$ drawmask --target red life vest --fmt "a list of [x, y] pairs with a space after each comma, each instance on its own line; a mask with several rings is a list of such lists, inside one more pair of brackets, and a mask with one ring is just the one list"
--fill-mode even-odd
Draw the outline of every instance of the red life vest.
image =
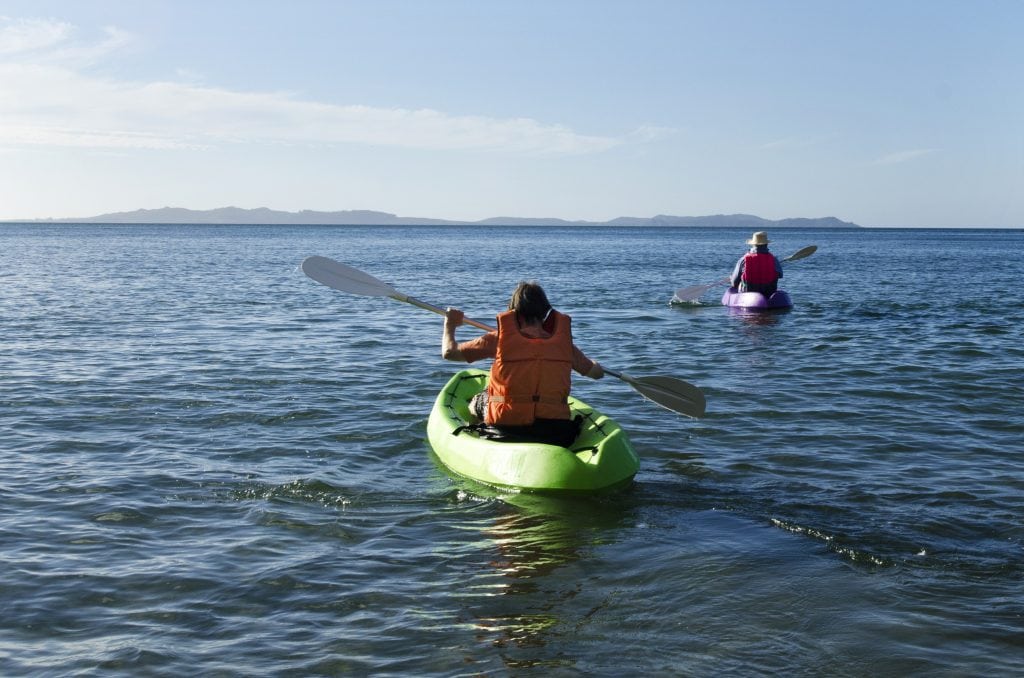
[[485, 422], [489, 424], [519, 426], [532, 424], [537, 418], [571, 419], [567, 400], [570, 392], [573, 349], [570, 317], [552, 310], [548, 318], [553, 320], [552, 336], [546, 339], [526, 337], [519, 329], [515, 311], [508, 311], [498, 315], [498, 338], [496, 355], [490, 371]]
[[776, 282], [778, 278], [775, 266], [775, 259], [772, 254], [764, 252], [757, 253], [749, 253], [745, 255], [742, 276], [742, 281], [754, 284], [771, 284]]

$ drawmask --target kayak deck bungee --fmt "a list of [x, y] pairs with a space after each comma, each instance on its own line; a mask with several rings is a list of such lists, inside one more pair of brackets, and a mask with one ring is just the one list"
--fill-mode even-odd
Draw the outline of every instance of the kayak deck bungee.
[[762, 310], [790, 308], [793, 304], [789, 294], [782, 290], [778, 290], [767, 297], [759, 292], [740, 292], [735, 287], [731, 287], [724, 292], [721, 302], [724, 306], [735, 308], [751, 310]]
[[615, 421], [570, 395], [569, 402], [572, 417], [582, 416], [581, 432], [570, 448], [535, 442], [511, 442], [488, 439], [465, 427], [473, 421], [469, 413], [469, 402], [475, 394], [485, 389], [489, 373], [478, 369], [466, 369], [455, 374], [437, 396], [428, 420], [428, 439], [439, 460], [454, 473], [481, 483], [506, 490], [545, 493], [595, 493], [611, 491], [628, 485], [639, 469], [639, 460], [625, 432]]

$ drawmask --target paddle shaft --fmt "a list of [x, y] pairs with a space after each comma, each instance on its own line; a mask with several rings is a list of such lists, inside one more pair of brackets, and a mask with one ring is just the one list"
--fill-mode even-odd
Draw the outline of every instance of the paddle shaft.
[[[438, 307], [409, 296], [400, 294], [390, 296], [395, 299], [441, 315], [446, 315], [446, 311]], [[603, 371], [628, 383], [633, 383], [635, 380], [627, 375], [612, 369], [602, 366]], [[485, 331], [496, 331], [496, 329], [481, 322], [468, 318], [463, 318], [464, 323], [478, 328]]]
[[[676, 298], [681, 301], [691, 301], [698, 298], [714, 287], [730, 283], [732, 277], [726, 276], [711, 283], [678, 289], [675, 294]], [[802, 248], [791, 255], [781, 260], [780, 263], [785, 263], [799, 260], [807, 257], [811, 255], [817, 250], [817, 246], [813, 245]]]
[[[406, 295], [400, 294], [388, 295], [395, 299], [441, 315], [446, 315], [446, 311], [441, 308]], [[633, 378], [615, 370], [602, 366], [603, 371], [627, 383], [632, 384], [636, 382]], [[491, 327], [481, 322], [468, 318], [463, 318], [464, 323], [478, 328], [485, 331], [496, 331], [496, 328]]]
[[[389, 295], [389, 297], [435, 313], [443, 316], [447, 314], [446, 310], [415, 298], [399, 293], [393, 295]], [[496, 331], [496, 328], [487, 325], [481, 322], [473, 320], [469, 318], [463, 318], [464, 323], [478, 328], [485, 331]]]
[[[667, 409], [692, 417], [703, 416], [705, 405], [703, 394], [695, 387], [685, 382], [668, 378], [661, 378], [660, 385], [653, 383], [655, 380], [646, 381], [634, 378], [624, 373], [602, 366], [603, 371], [631, 386], [645, 397]], [[397, 292], [389, 297], [441, 315], [447, 315], [445, 310], [415, 298]], [[462, 322], [485, 331], [496, 331], [496, 329], [476, 320], [464, 317]]]
[[[411, 297], [399, 293], [394, 295], [389, 295], [391, 298], [408, 303], [423, 309], [442, 315], [446, 315], [446, 311], [441, 308]], [[473, 326], [485, 331], [496, 331], [496, 329], [481, 322], [465, 317], [464, 316], [463, 323]], [[614, 370], [602, 366], [602, 369], [607, 373], [629, 383], [632, 381], [632, 378]]]
[[[302, 262], [301, 269], [307, 276], [324, 285], [343, 292], [365, 296], [385, 296], [440, 315], [448, 315], [443, 309], [400, 292], [388, 284], [362, 271], [322, 256], [310, 256]], [[699, 388], [682, 380], [663, 376], [635, 378], [604, 367], [605, 372], [628, 384], [644, 397], [665, 408], [690, 417], [702, 417], [705, 411], [705, 397]], [[495, 331], [493, 327], [471, 319], [463, 318], [463, 322], [488, 332]]]

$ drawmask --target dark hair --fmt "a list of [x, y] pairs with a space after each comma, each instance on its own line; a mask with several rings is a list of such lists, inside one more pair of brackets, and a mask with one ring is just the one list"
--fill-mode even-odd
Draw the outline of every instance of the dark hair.
[[538, 283], [532, 281], [528, 282], [520, 282], [512, 294], [509, 304], [509, 310], [516, 311], [523, 320], [529, 321], [534, 320], [538, 322], [543, 321], [552, 308], [544, 291]]

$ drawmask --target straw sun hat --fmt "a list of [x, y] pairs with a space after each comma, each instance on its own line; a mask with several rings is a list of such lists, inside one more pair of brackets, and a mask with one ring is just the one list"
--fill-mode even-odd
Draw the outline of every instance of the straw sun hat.
[[752, 246], [767, 245], [769, 242], [767, 235], [765, 231], [754, 232], [750, 240], [747, 241], [747, 244]]

